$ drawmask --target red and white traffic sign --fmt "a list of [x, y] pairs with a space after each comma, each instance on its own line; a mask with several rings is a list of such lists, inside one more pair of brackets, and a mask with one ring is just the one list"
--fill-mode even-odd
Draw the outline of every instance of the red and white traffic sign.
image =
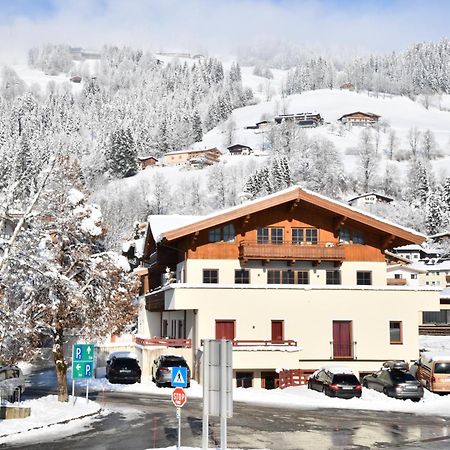
[[187, 397], [183, 388], [178, 387], [177, 386], [172, 393], [172, 400], [173, 404], [177, 407], [183, 407], [187, 401]]

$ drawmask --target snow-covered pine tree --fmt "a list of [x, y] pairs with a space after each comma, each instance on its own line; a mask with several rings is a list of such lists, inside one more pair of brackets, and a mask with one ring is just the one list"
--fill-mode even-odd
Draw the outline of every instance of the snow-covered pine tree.
[[125, 129], [118, 129], [111, 134], [111, 138], [110, 147], [106, 156], [109, 170], [112, 175], [118, 177], [123, 177], [133, 175], [137, 170], [137, 160], [133, 137], [129, 128]]
[[443, 190], [442, 186], [438, 184], [434, 190], [429, 194], [427, 203], [426, 204], [426, 225], [427, 233], [431, 235], [440, 232], [443, 228], [445, 224], [445, 212], [443, 202]]

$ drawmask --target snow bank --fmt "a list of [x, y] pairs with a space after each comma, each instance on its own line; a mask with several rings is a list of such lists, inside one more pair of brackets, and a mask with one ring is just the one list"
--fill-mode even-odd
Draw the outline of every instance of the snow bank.
[[90, 400], [87, 404], [84, 398], [75, 397], [75, 403], [73, 397], [70, 397], [70, 401], [66, 403], [59, 402], [56, 395], [50, 395], [42, 398], [21, 402], [18, 406], [31, 407], [31, 415], [27, 418], [6, 420], [0, 421], [0, 438], [7, 436], [25, 433], [38, 428], [49, 427], [52, 425], [96, 414], [101, 410], [101, 406], [96, 402]]
[[78, 190], [76, 189], [70, 189], [68, 195], [68, 202], [74, 206], [78, 205], [84, 198], [84, 194]]

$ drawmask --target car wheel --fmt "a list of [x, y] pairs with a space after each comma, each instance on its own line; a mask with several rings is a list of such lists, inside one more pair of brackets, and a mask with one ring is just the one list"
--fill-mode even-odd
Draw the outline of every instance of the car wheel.
[[411, 400], [414, 402], [418, 402], [422, 399], [418, 398], [412, 398]]
[[190, 382], [187, 383], [187, 388], [190, 388]]
[[383, 394], [387, 396], [389, 396], [389, 394], [387, 388], [383, 388]]
[[157, 382], [155, 383], [156, 385], [156, 387], [161, 388], [161, 383]]
[[363, 382], [363, 386], [364, 388], [368, 388], [368, 384], [367, 381], [364, 380]]
[[312, 389], [310, 381], [308, 381], [307, 386], [308, 389]]

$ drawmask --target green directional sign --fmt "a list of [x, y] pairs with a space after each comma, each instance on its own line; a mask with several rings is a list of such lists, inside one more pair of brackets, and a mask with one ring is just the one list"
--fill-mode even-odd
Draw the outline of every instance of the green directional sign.
[[72, 379], [79, 379], [94, 378], [94, 344], [74, 344], [73, 347], [72, 370]]

